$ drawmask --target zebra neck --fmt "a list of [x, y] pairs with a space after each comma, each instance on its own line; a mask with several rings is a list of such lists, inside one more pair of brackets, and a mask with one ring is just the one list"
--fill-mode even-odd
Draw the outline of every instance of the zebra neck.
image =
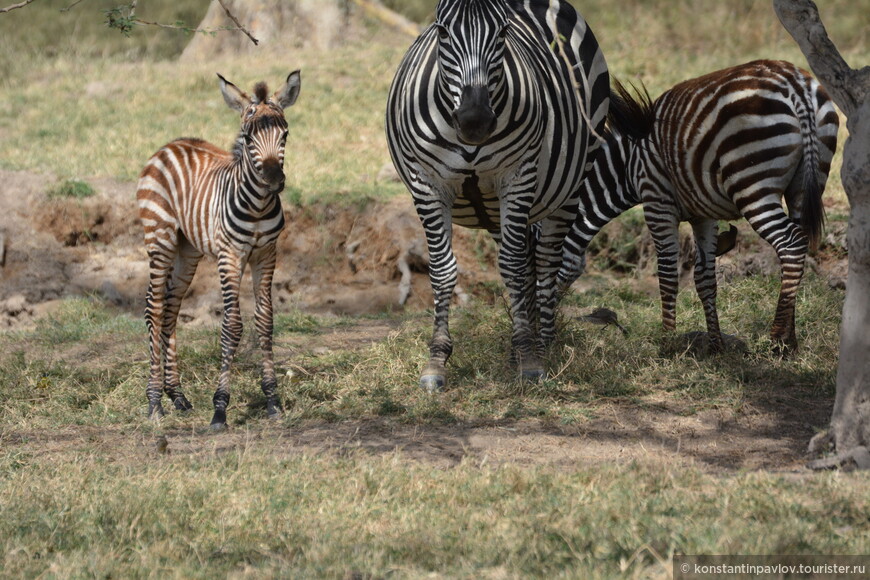
[[259, 179], [257, 172], [252, 163], [243, 159], [236, 158], [231, 166], [227, 168], [227, 181], [225, 190], [231, 198], [232, 206], [242, 209], [247, 216], [254, 218], [258, 218], [274, 212], [276, 204], [280, 205], [280, 196], [270, 190], [268, 186]]

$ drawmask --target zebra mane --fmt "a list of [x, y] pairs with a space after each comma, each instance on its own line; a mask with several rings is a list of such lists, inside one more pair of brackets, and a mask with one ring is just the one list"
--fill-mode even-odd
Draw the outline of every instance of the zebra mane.
[[261, 81], [256, 84], [254, 88], [254, 101], [259, 104], [260, 103], [265, 103], [268, 99], [268, 88], [266, 83]]
[[640, 88], [631, 83], [631, 90], [614, 77], [610, 97], [610, 105], [608, 113], [608, 124], [612, 131], [635, 140], [643, 139], [651, 134], [655, 121], [654, 103], [645, 86], [641, 84]]

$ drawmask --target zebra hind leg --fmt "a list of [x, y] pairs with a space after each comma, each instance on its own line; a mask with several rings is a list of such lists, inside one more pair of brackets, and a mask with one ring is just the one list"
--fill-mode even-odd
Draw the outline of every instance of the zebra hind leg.
[[193, 406], [185, 396], [181, 388], [177, 360], [176, 335], [177, 320], [183, 298], [195, 274], [198, 263], [202, 256], [179, 232], [179, 252], [176, 257], [170, 278], [167, 285], [165, 300], [164, 322], [162, 331], [163, 347], [165, 355], [164, 391], [175, 406], [176, 410], [184, 412], [192, 410]]
[[770, 333], [770, 337], [782, 354], [786, 354], [797, 349], [798, 345], [795, 328], [795, 304], [797, 291], [803, 276], [805, 261], [808, 249], [808, 240], [802, 229], [791, 220], [782, 210], [778, 196], [770, 195], [766, 204], [754, 213], [745, 212], [748, 221], [755, 231], [774, 248], [779, 259], [781, 270], [781, 284], [776, 311]]
[[146, 395], [148, 402], [148, 417], [153, 420], [161, 418], [165, 415], [161, 402], [163, 387], [163, 366], [164, 356], [162, 334], [167, 278], [171, 265], [172, 257], [168, 257], [163, 253], [155, 250], [149, 252], [149, 286], [146, 298], [145, 319], [149, 334], [149, 348], [150, 354], [149, 377], [146, 389]]

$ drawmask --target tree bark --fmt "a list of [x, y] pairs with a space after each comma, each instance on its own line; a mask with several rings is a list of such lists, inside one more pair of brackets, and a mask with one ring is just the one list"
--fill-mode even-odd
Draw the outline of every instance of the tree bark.
[[845, 144], [841, 179], [851, 207], [847, 238], [849, 262], [846, 296], [842, 319], [835, 403], [829, 431], [814, 438], [810, 445], [811, 452], [819, 452], [831, 443], [838, 456], [833, 460], [814, 462], [810, 467], [834, 467], [850, 463], [866, 466], [867, 449], [870, 445], [870, 162], [870, 66], [855, 70], [849, 67], [827, 34], [815, 4], [810, 0], [773, 0], [774, 8], [782, 24], [799, 45], [813, 71], [834, 101], [846, 116], [849, 136]]

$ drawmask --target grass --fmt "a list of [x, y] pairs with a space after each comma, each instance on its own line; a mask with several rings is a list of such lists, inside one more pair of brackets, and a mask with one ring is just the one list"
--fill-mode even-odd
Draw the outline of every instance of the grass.
[[[767, 393], [791, 389], [791, 396], [804, 401], [833, 397], [836, 366], [838, 317], [842, 304], [842, 293], [830, 291], [823, 281], [810, 275], [800, 293], [798, 324], [802, 349], [788, 360], [774, 356], [767, 335], [779, 282], [773, 278], [747, 278], [721, 287], [719, 306], [723, 331], [740, 335], [747, 343], [747, 353], [728, 353], [715, 357], [698, 357], [681, 351], [670, 352], [659, 329], [657, 299], [627, 290], [627, 282], [567, 297], [564, 312], [579, 313], [604, 305], [618, 312], [629, 333], [624, 337], [614, 328], [598, 329], [564, 316], [561, 339], [549, 352], [550, 379], [539, 385], [518, 384], [508, 360], [509, 321], [500, 308], [493, 308], [481, 302], [455, 311], [451, 321], [456, 345], [449, 369], [450, 391], [435, 400], [416, 389], [416, 378], [425, 361], [431, 321], [427, 312], [411, 313], [395, 320], [398, 330], [384, 340], [362, 350], [290, 348], [279, 369], [281, 394], [287, 406], [287, 427], [325, 418], [338, 422], [391, 415], [401, 422], [485, 421], [489, 419], [535, 417], [556, 423], [573, 421], [579, 414], [595, 418], [609, 402], [630, 400], [642, 405], [654, 405], [663, 394], [675, 396], [670, 406], [681, 414], [714, 409], [738, 410], [745, 400], [763, 400]], [[0, 411], [0, 424], [10, 428], [46, 428], [54, 424], [134, 424], [141, 420], [145, 402], [141, 390], [147, 368], [142, 323], [89, 298], [65, 302], [62, 309], [30, 331], [13, 333], [3, 338], [2, 377], [8, 396]], [[191, 387], [188, 394], [199, 412], [208, 414], [212, 385], [216, 385], [220, 359], [217, 328], [189, 330], [182, 326], [178, 333], [182, 375]], [[231, 417], [238, 428], [259, 417], [262, 404], [258, 381], [259, 354], [250, 331], [237, 357]], [[297, 311], [279, 313], [276, 322], [276, 344], [299, 340], [310, 345], [336, 328], [335, 322]], [[703, 316], [697, 298], [688, 289], [679, 295], [678, 322], [682, 330], [704, 328]]]
[[[312, 349], [334, 330], [366, 322], [282, 309], [276, 318], [276, 350], [285, 417], [278, 425], [265, 422], [251, 320], [234, 368], [230, 434], [213, 437], [204, 433], [219, 365], [218, 330], [179, 328], [182, 378], [196, 410], [189, 416], [169, 415], [160, 426], [145, 422], [146, 340], [140, 314], [119, 310], [93, 298], [71, 299], [29, 331], [0, 332], [0, 574], [4, 577], [229, 577], [668, 578], [674, 553], [868, 554], [867, 475], [787, 473], [607, 460], [566, 465], [486, 462], [460, 434], [465, 426], [530, 424], [585, 433], [619, 410], [662, 416], [750, 416], [763, 410], [782, 429], [794, 428], [796, 413], [830, 405], [834, 391], [842, 294], [809, 273], [799, 293], [797, 322], [802, 349], [790, 359], [777, 357], [767, 337], [779, 280], [762, 276], [723, 282], [718, 298], [722, 328], [746, 340], [747, 352], [708, 357], [687, 354], [661, 335], [657, 299], [633, 278], [599, 280], [565, 301], [559, 341], [548, 354], [550, 378], [537, 386], [519, 383], [507, 361], [509, 324], [497, 285], [476, 290], [488, 298], [454, 310], [450, 324], [456, 343], [446, 394], [431, 398], [415, 387], [431, 330], [430, 312], [385, 316], [395, 330], [373, 345], [355, 349]], [[96, 1], [59, 16], [60, 0], [36, 3], [0, 19], [0, 169], [50, 173], [67, 185], [80, 177], [114, 176], [131, 182], [152, 152], [174, 137], [196, 135], [228, 147], [237, 129], [237, 118], [223, 105], [213, 73], [220, 72], [244, 88], [263, 78], [274, 85], [295, 67], [303, 70], [303, 96], [289, 113], [287, 202], [311, 208], [324, 199], [353, 207], [404, 192], [374, 178], [388, 159], [383, 133], [384, 95], [407, 43], [370, 24], [350, 43], [328, 54], [299, 48], [257, 59], [228, 56], [204, 65], [173, 62], [186, 38], [176, 33], [138, 30], [130, 40], [100, 27]], [[775, 19], [769, 2], [628, 1], [620, 4], [591, 0], [581, 3], [616, 76], [644, 81], [654, 95], [685, 78], [762, 56], [806, 63]], [[443, 444], [463, 458], [449, 470], [393, 450], [368, 454], [347, 444], [334, 452], [305, 452], [290, 443], [315, 424], [327, 433], [370, 422], [392, 429], [441, 429]], [[868, 62], [867, 31], [858, 15], [870, 11], [868, 0], [832, 0], [820, 6], [829, 31], [853, 67]], [[629, 213], [621, 229], [604, 232], [594, 265], [633, 272], [640, 214]], [[142, 2], [142, 18], [196, 22], [205, 2]], [[680, 331], [704, 328], [700, 304], [691, 289], [682, 289], [677, 307]], [[630, 334], [584, 325], [574, 317], [602, 305], [615, 310]], [[829, 219], [844, 221], [849, 212], [838, 176], [839, 153], [828, 189]], [[614, 434], [632, 443], [659, 444], [629, 424]], [[430, 18], [432, 2], [402, 2], [414, 19]], [[157, 454], [153, 438], [168, 434], [172, 455]]]
[[66, 179], [48, 192], [48, 198], [63, 198], [82, 199], [93, 196], [95, 192], [91, 185], [82, 181], [74, 179]]
[[[335, 578], [348, 577], [555, 578], [669, 577], [672, 553], [866, 553], [866, 540], [842, 530], [866, 526], [867, 495], [834, 473], [804, 483], [754, 474], [735, 476], [724, 489], [695, 470], [673, 473], [658, 467], [629, 466], [576, 473], [512, 466], [484, 470], [467, 462], [448, 472], [404, 463], [399, 455], [374, 460], [356, 455], [343, 458], [265, 456], [252, 447], [190, 458], [152, 456], [134, 468], [103, 460], [98, 452], [83, 452], [63, 465], [27, 456], [6, 461], [14, 467], [3, 480], [1, 535], [8, 576], [31, 577], [55, 570], [82, 576], [202, 578], [220, 576]], [[46, 483], [34, 488], [33, 479]]]

